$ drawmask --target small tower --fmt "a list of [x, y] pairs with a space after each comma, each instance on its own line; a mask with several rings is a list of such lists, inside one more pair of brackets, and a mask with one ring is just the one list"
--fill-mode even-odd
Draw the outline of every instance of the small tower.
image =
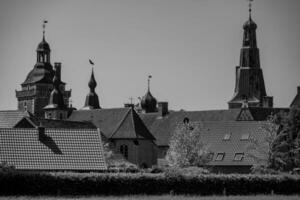
[[[45, 38], [45, 30], [47, 21], [43, 21], [43, 32], [42, 41], [38, 45], [36, 51], [36, 63], [33, 68], [28, 74], [25, 80], [21, 85], [21, 90], [16, 91], [16, 95], [18, 102], [18, 110], [31, 112], [35, 117], [42, 118], [45, 116], [44, 109], [43, 109], [49, 102], [50, 94], [53, 88], [54, 71], [50, 61], [51, 51], [50, 46], [47, 42]], [[71, 90], [65, 90], [65, 83], [60, 84], [60, 89], [63, 95], [66, 106], [71, 95]], [[60, 65], [59, 63], [55, 63], [55, 65]]]
[[152, 95], [150, 91], [150, 80], [152, 77], [150, 74], [148, 77], [148, 89], [146, 94], [142, 97], [141, 102], [141, 106], [144, 112], [146, 113], [150, 113], [157, 112], [157, 101]]
[[94, 109], [99, 109], [101, 108], [99, 104], [99, 100], [98, 96], [95, 91], [95, 89], [97, 85], [97, 83], [95, 79], [94, 74], [93, 68], [92, 67], [92, 71], [91, 75], [90, 80], [88, 83], [89, 89], [90, 87], [90, 92], [87, 94], [84, 107], [81, 109], [87, 109], [85, 110]]
[[249, 19], [244, 23], [243, 27], [244, 31], [243, 38], [243, 45], [240, 52], [240, 64], [236, 68], [236, 80], [234, 94], [232, 99], [228, 102], [229, 108], [241, 108], [246, 99], [249, 107], [273, 107], [273, 97], [267, 96], [265, 86], [262, 69], [260, 67], [259, 49], [257, 48], [256, 31], [257, 27], [256, 23], [252, 20], [251, 11], [252, 13], [251, 4], [250, 0], [249, 7]]
[[53, 89], [50, 95], [50, 97], [49, 104], [45, 107], [44, 108], [45, 114], [45, 118], [48, 119], [54, 119], [59, 120], [66, 119], [68, 114], [68, 109], [64, 101], [63, 95], [60, 89], [62, 82], [60, 78], [60, 66], [58, 65], [56, 65], [54, 78], [53, 79]]

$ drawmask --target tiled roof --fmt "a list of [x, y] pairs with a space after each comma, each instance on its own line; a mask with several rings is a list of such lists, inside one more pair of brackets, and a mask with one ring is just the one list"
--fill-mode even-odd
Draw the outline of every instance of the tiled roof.
[[[243, 135], [249, 135], [249, 136], [260, 140], [264, 137], [262, 127], [264, 122], [250, 121], [233, 121], [229, 122], [217, 121], [193, 122], [189, 124], [192, 126], [196, 126], [198, 123], [201, 126], [200, 131], [201, 132], [203, 141], [209, 146], [209, 150], [214, 153], [212, 161], [209, 162], [209, 165], [218, 166], [224, 166], [231, 165], [229, 166], [240, 165], [238, 166], [244, 165], [249, 166], [254, 164], [253, 159], [245, 155], [248, 153], [246, 148], [249, 143], [249, 140], [241, 140]], [[244, 153], [244, 158], [240, 161], [233, 160], [236, 153]], [[225, 153], [222, 161], [216, 161], [217, 153]], [[225, 134], [230, 134], [229, 140], [224, 140]]]
[[39, 126], [47, 128], [61, 128], [80, 129], [96, 129], [97, 127], [93, 124], [90, 122], [71, 121], [67, 120], [63, 120], [43, 119], [39, 119], [32, 117], [24, 117], [13, 127], [16, 128], [36, 128]]
[[164, 117], [160, 117], [159, 113], [140, 114], [141, 118], [147, 127], [156, 139], [156, 144], [160, 146], [168, 146], [171, 132], [173, 133], [178, 124], [183, 122], [183, 120], [186, 116], [190, 121], [235, 121], [240, 113], [241, 109], [231, 109], [227, 110], [222, 110], [200, 111], [173, 111]]
[[154, 138], [138, 115], [130, 108], [112, 108], [110, 109], [100, 109], [84, 110], [80, 110], [74, 111], [68, 119], [72, 121], [89, 121], [93, 123], [96, 127], [100, 128], [101, 132], [108, 138], [134, 138], [138, 137], [141, 138], [145, 138], [153, 140]]
[[10, 128], [14, 127], [16, 123], [20, 121], [23, 117], [27, 116], [28, 117], [32, 116], [33, 115], [28, 112], [25, 112], [17, 110], [3, 110], [5, 111], [0, 111], [0, 128]]
[[25, 170], [72, 170], [89, 171], [102, 170], [106, 169], [106, 164], [104, 158], [103, 149], [100, 135], [98, 131], [94, 129], [93, 130], [85, 129], [45, 129], [45, 133], [39, 133], [38, 129], [0, 129], [0, 161], [4, 161], [16, 167], [16, 169]]
[[[297, 94], [293, 100], [290, 106], [291, 107], [293, 107], [300, 108], [300, 94]], [[299, 88], [298, 90], [300, 90]]]
[[136, 112], [132, 109], [128, 109], [128, 111], [125, 117], [124, 117], [110, 137], [110, 138], [117, 139], [131, 139], [135, 138], [140, 139], [145, 139], [156, 140], [153, 136], [149, 131], [145, 125]]

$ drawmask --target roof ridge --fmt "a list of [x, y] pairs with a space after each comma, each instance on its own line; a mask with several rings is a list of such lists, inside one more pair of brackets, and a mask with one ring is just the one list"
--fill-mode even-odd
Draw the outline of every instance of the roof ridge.
[[109, 138], [112, 138], [115, 134], [120, 128], [122, 124], [123, 124], [126, 119], [126, 118], [128, 115], [130, 111], [131, 110], [128, 110], [121, 121], [120, 122], [115, 130], [114, 130]]

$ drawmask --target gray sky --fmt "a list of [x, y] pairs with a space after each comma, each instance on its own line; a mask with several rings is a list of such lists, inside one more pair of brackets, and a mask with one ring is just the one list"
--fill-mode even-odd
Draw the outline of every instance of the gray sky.
[[[42, 20], [47, 18], [46, 38], [52, 50], [51, 62], [62, 62], [62, 80], [67, 83], [67, 88], [71, 88], [73, 105], [78, 108], [82, 108], [88, 89], [87, 83], [90, 77], [91, 69], [87, 59], [91, 58], [95, 63], [95, 74], [98, 84], [96, 91], [100, 98], [100, 103], [103, 108], [120, 107], [132, 97], [136, 98], [145, 94], [148, 74], [152, 74], [151, 88], [152, 94], [160, 101], [169, 101], [170, 108], [176, 110], [181, 109], [192, 110], [227, 109], [227, 103], [233, 95], [235, 80], [235, 67], [239, 61], [239, 52], [242, 45], [242, 26], [248, 17], [248, 3], [244, 0], [49, 0], [0, 0], [0, 94], [1, 100], [0, 109], [17, 109], [17, 101], [14, 90], [20, 90], [20, 85], [34, 65], [36, 60], [36, 48], [42, 37]], [[276, 107], [288, 107], [296, 93], [297, 87], [300, 83], [300, 22], [300, 0], [256, 0], [253, 5], [253, 19], [258, 24], [257, 34], [261, 63], [268, 95], [274, 96], [274, 103]]]

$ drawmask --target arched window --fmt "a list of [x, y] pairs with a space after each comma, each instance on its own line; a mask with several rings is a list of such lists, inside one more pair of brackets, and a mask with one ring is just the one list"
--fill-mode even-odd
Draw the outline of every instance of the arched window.
[[128, 146], [126, 145], [121, 145], [120, 148], [120, 152], [127, 160], [128, 156]]

